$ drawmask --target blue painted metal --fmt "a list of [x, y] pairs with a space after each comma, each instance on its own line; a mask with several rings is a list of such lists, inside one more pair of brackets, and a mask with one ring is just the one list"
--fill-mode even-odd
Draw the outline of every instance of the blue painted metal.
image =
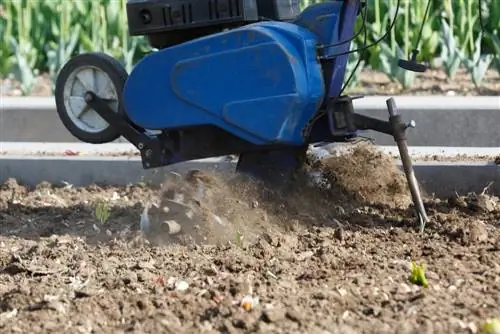
[[150, 54], [140, 61], [129, 76], [124, 92], [124, 101], [128, 116], [136, 125], [149, 129], [177, 129], [199, 125], [212, 124], [253, 144], [260, 145], [280, 144], [299, 145], [305, 143], [301, 131], [305, 123], [316, 113], [324, 98], [325, 90], [321, 64], [317, 61], [316, 46], [318, 41], [315, 34], [304, 28], [294, 24], [282, 22], [262, 22], [202, 38]]
[[[359, 0], [333, 0], [308, 7], [294, 22], [261, 22], [201, 38], [152, 53], [141, 60], [129, 75], [124, 92], [124, 103], [129, 119], [139, 127], [155, 130], [187, 130], [181, 145], [184, 149], [174, 153], [168, 159], [188, 160], [193, 157], [199, 158], [213, 156], [226, 150], [236, 149], [240, 156], [238, 170], [272, 181], [277, 174], [288, 175], [302, 163], [310, 140], [324, 141], [332, 138], [327, 122], [320, 121], [309, 138], [303, 138], [303, 129], [317, 113], [325, 108], [328, 101], [339, 97], [345, 74], [348, 55], [341, 55], [328, 62], [320, 62], [318, 45], [340, 44], [322, 50], [322, 55], [326, 57], [349, 51], [351, 43], [338, 43], [349, 39], [353, 34], [354, 25], [359, 9]], [[237, 137], [237, 141], [208, 128], [197, 134], [206, 125], [211, 125]], [[201, 140], [208, 146], [192, 144]]]
[[[359, 0], [337, 0], [335, 1], [328, 1], [310, 6], [301, 13], [293, 23], [305, 27], [316, 34], [321, 44], [326, 45], [334, 45], [325, 49], [324, 55], [327, 56], [344, 53], [350, 50], [351, 42], [341, 43], [347, 41], [353, 36], [355, 23], [358, 15], [360, 4]], [[349, 55], [345, 54], [336, 57], [331, 62], [324, 65], [324, 77], [327, 87], [328, 97], [333, 98], [339, 97], [345, 76], [347, 62]]]

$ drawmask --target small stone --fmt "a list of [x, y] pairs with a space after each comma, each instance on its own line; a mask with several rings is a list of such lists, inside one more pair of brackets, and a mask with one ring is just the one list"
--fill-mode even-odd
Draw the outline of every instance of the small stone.
[[413, 291], [410, 286], [404, 283], [401, 283], [398, 288], [398, 292], [401, 293], [405, 294], [410, 293]]
[[232, 320], [232, 324], [235, 328], [242, 329], [246, 329], [248, 328], [247, 323], [244, 319], [240, 318], [236, 318]]
[[426, 274], [427, 279], [435, 281], [439, 281], [440, 278], [438, 274], [432, 271], [427, 271]]
[[344, 208], [341, 206], [336, 206], [335, 209], [336, 213], [341, 217], [342, 217], [346, 216], [346, 212]]
[[64, 304], [60, 301], [55, 300], [47, 303], [47, 307], [50, 309], [51, 309], [63, 314], [66, 313], [66, 308]]
[[175, 283], [175, 290], [178, 291], [185, 291], [189, 288], [189, 284], [185, 281], [184, 280], [180, 280]]
[[286, 312], [285, 316], [290, 320], [300, 324], [302, 321], [300, 314], [295, 310], [293, 309], [288, 309]]
[[170, 235], [174, 235], [180, 233], [181, 231], [181, 225], [174, 220], [168, 220], [163, 222], [168, 226], [168, 231]]
[[342, 228], [339, 228], [335, 229], [334, 233], [334, 237], [338, 240], [342, 242], [343, 240], [344, 242], [344, 230]]
[[484, 222], [478, 220], [471, 224], [470, 230], [469, 230], [471, 242], [476, 243], [482, 243], [487, 241], [488, 239], [488, 233], [486, 229], [486, 226]]
[[277, 308], [272, 308], [274, 309], [265, 310], [262, 314], [262, 320], [268, 323], [272, 323], [280, 321], [286, 318], [286, 313], [283, 309]]
[[467, 325], [467, 327], [471, 332], [472, 333], [474, 334], [478, 332], [478, 329], [474, 322], [469, 322]]
[[259, 202], [255, 200], [252, 202], [252, 208], [254, 208], [254, 209], [259, 207]]
[[380, 308], [376, 307], [369, 307], [363, 310], [364, 315], [369, 316], [373, 316], [377, 317], [381, 312]]

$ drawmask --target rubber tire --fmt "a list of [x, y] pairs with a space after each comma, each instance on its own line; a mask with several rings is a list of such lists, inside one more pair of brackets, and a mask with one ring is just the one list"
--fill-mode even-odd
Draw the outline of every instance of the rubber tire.
[[55, 93], [56, 107], [59, 117], [63, 124], [72, 135], [81, 141], [88, 143], [97, 144], [108, 143], [114, 141], [120, 137], [121, 133], [110, 125], [105, 129], [99, 132], [91, 133], [84, 131], [74, 124], [68, 115], [64, 102], [64, 87], [70, 75], [76, 70], [81, 67], [92, 66], [98, 68], [106, 73], [110, 78], [117, 93], [118, 99], [118, 109], [117, 113], [126, 117], [126, 114], [123, 106], [122, 95], [125, 84], [128, 78], [128, 74], [124, 67], [115, 59], [107, 54], [94, 52], [80, 54], [71, 59], [64, 65], [59, 74], [56, 81]]

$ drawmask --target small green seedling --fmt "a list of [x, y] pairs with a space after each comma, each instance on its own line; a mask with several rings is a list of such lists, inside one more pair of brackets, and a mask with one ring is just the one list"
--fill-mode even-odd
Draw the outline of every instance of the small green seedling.
[[489, 319], [485, 321], [480, 330], [480, 334], [500, 334], [500, 317], [496, 317], [498, 318]]
[[105, 224], [108, 220], [110, 216], [110, 210], [107, 204], [103, 202], [99, 202], [96, 207], [95, 211], [95, 215], [97, 219], [102, 223], [100, 224]]
[[238, 248], [243, 249], [243, 241], [244, 237], [242, 233], [239, 231], [237, 231], [236, 234], [236, 243], [237, 247], [240, 247]]
[[425, 288], [429, 287], [428, 286], [428, 282], [425, 276], [425, 264], [419, 265], [418, 265], [414, 262], [412, 262], [412, 269], [411, 274], [409, 278], [410, 283], [421, 286]]

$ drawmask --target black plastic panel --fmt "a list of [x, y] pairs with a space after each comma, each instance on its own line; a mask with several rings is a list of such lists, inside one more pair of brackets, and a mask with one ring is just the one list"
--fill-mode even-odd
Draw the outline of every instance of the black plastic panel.
[[127, 11], [129, 31], [130, 35], [142, 35], [160, 32], [168, 32], [172, 31], [228, 24], [237, 25], [241, 25], [257, 21], [259, 17], [257, 4], [257, 0], [147, 0], [143, 1], [127, 1]]
[[295, 19], [300, 13], [300, 0], [257, 0], [258, 7], [259, 11], [259, 16], [267, 18], [274, 20], [282, 21], [286, 21]]

